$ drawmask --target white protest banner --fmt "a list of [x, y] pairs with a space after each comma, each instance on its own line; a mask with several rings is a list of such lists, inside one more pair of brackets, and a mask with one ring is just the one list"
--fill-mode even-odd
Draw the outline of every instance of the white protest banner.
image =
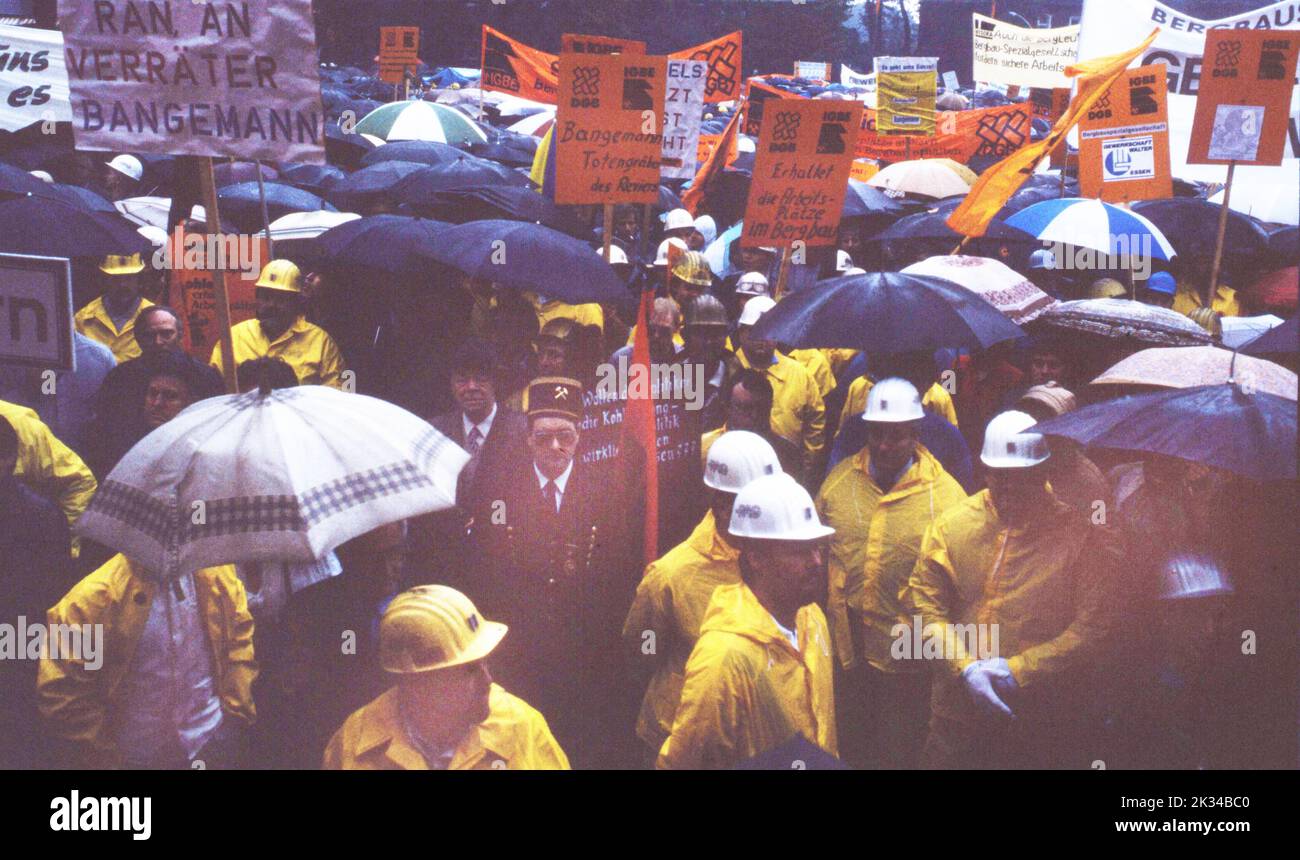
[[833, 68], [831, 63], [812, 61], [795, 61], [793, 70], [795, 77], [818, 80], [830, 81]]
[[261, 0], [241, 3], [135, 2], [128, 0], [58, 0], [71, 95], [74, 133], [77, 149], [211, 156], [323, 163], [323, 126], [314, 25], [310, 0]]
[[665, 112], [661, 166], [661, 177], [666, 178], [692, 178], [696, 171], [696, 159], [704, 102], [705, 87], [707, 79], [708, 63], [704, 61], [670, 59], [667, 64]]
[[1046, 29], [1021, 28], [977, 13], [972, 13], [973, 59], [973, 79], [1012, 85], [1046, 88], [1068, 86], [1071, 82], [1062, 74], [1065, 67], [1075, 62], [1078, 57], [1080, 25]]
[[0, 362], [69, 371], [75, 369], [70, 261], [66, 258], [0, 254]]
[[862, 99], [868, 107], [874, 109], [878, 108], [877, 93], [877, 80], [874, 72], [864, 74], [856, 72], [846, 65], [842, 64], [840, 68], [841, 83], [849, 88], [863, 90]]
[[[1154, 0], [1085, 0], [1081, 23], [1080, 58], [1084, 59], [1116, 53], [1140, 41], [1154, 26], [1161, 29], [1155, 41], [1132, 65], [1167, 64], [1168, 114], [1172, 176], [1189, 180], [1223, 182], [1224, 168], [1220, 165], [1187, 165], [1187, 160], [1207, 29], [1300, 29], [1300, 2], [1287, 0], [1224, 18], [1205, 20], [1188, 16]], [[1237, 166], [1236, 179], [1264, 185], [1292, 182], [1300, 166], [1300, 86], [1292, 90], [1287, 138], [1281, 166]]]
[[956, 71], [943, 71], [942, 78], [943, 85], [946, 91], [956, 91], [960, 89], [960, 84]]
[[0, 25], [0, 130], [15, 131], [40, 121], [70, 121], [72, 117], [69, 101], [67, 74], [64, 67], [63, 37], [59, 31]]

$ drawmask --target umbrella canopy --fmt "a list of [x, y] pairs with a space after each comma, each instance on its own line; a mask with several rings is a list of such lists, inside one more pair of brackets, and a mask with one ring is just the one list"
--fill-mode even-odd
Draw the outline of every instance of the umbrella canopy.
[[[1266, 182], [1246, 180], [1239, 177], [1234, 179], [1229, 205], [1230, 209], [1265, 222], [1292, 225], [1300, 224], [1300, 174], [1296, 171], [1282, 171], [1279, 176], [1275, 170]], [[1224, 192], [1220, 191], [1208, 198], [1210, 204], [1221, 205]]]
[[1249, 297], [1249, 304], [1285, 315], [1295, 312], [1300, 301], [1300, 267], [1293, 266], [1264, 274], [1243, 292]]
[[327, 263], [361, 266], [397, 274], [427, 273], [429, 266], [426, 255], [437, 243], [437, 237], [450, 226], [444, 222], [403, 215], [382, 214], [360, 218], [327, 230], [314, 240], [311, 257]]
[[982, 257], [955, 255], [939, 255], [922, 260], [903, 269], [901, 273], [932, 276], [953, 282], [979, 295], [1020, 326], [1031, 321], [1058, 302], [1020, 274], [999, 261]]
[[[270, 223], [271, 238], [275, 241], [290, 241], [314, 238], [337, 226], [361, 218], [358, 214], [346, 212], [311, 211], [313, 212], [290, 213]], [[266, 237], [266, 230], [256, 233], [256, 237]]]
[[30, 193], [40, 193], [46, 189], [47, 184], [27, 171], [8, 164], [0, 163], [0, 195], [16, 197], [20, 197]]
[[1161, 454], [1222, 469], [1260, 481], [1295, 479], [1297, 475], [1296, 442], [1296, 402], [1264, 392], [1246, 393], [1239, 385], [1217, 384], [1138, 395], [1103, 402], [1036, 424], [1035, 431], [1068, 438], [1086, 446]]
[[[236, 183], [218, 190], [219, 211], [223, 220], [228, 219], [240, 229], [246, 232], [252, 232], [263, 226], [259, 186], [257, 182]], [[280, 183], [263, 183], [269, 220], [274, 220], [288, 213], [318, 210], [336, 211], [333, 206], [318, 196], [298, 188]]]
[[[943, 201], [928, 209], [902, 217], [891, 226], [871, 237], [870, 241], [881, 240], [938, 239], [951, 240], [954, 245], [962, 241], [964, 237], [954, 231], [947, 225], [946, 220], [960, 201]], [[1007, 227], [999, 217], [995, 216], [986, 229], [984, 238], [998, 240], [1029, 241], [1023, 232]]]
[[[1158, 200], [1140, 201], [1133, 203], [1133, 211], [1156, 225], [1169, 240], [1178, 253], [1188, 256], [1209, 258], [1214, 251], [1220, 207], [1196, 198], [1167, 198]], [[1224, 261], [1231, 267], [1255, 268], [1257, 256], [1264, 252], [1268, 243], [1267, 233], [1249, 216], [1230, 211], [1224, 241]]]
[[260, 170], [263, 181], [273, 181], [279, 178], [279, 173], [273, 168], [268, 165], [246, 161], [222, 162], [214, 164], [213, 171], [217, 188], [248, 181], [256, 182]]
[[740, 236], [743, 230], [743, 221], [739, 221], [721, 233], [705, 248], [704, 253], [712, 272], [720, 278], [725, 278], [736, 270], [731, 261], [731, 246]]
[[370, 134], [387, 141], [422, 140], [466, 146], [476, 141], [486, 142], [487, 136], [480, 127], [463, 114], [445, 105], [413, 100], [387, 104], [366, 115], [356, 126], [356, 132]]
[[539, 138], [543, 137], [550, 128], [554, 125], [556, 114], [553, 109], [535, 113], [520, 120], [508, 127], [510, 131], [522, 134], [527, 134]]
[[864, 182], [849, 179], [841, 217], [848, 217], [883, 214], [890, 215], [902, 215], [916, 210], [919, 206], [916, 202], [897, 196], [891, 196], [881, 189]]
[[356, 132], [355, 127], [348, 131], [344, 131], [337, 122], [330, 121], [325, 123], [325, 147], [326, 155], [330, 163], [346, 167], [355, 167], [362, 157], [376, 148], [374, 140]]
[[594, 302], [620, 302], [626, 295], [626, 289], [609, 264], [586, 243], [544, 226], [508, 220], [486, 220], [471, 222], [447, 228], [425, 253], [434, 260], [480, 278], [514, 289], [533, 292], [571, 304]]
[[[171, 206], [171, 197], [142, 196], [120, 200], [114, 203], [115, 208], [128, 220], [140, 226], [152, 226], [166, 230]], [[206, 213], [203, 206], [193, 205], [190, 214], [193, 220], [206, 223]]]
[[1144, 349], [1122, 360], [1091, 381], [1091, 385], [1143, 385], [1167, 388], [1184, 388], [1229, 382], [1230, 377], [1256, 390], [1297, 401], [1297, 374], [1273, 362], [1238, 354], [1215, 346], [1169, 347]]
[[897, 162], [884, 168], [867, 180], [869, 185], [900, 194], [905, 193], [937, 198], [967, 194], [975, 176], [967, 169], [957, 170], [958, 165], [949, 159], [919, 159]]
[[501, 186], [528, 187], [529, 183], [526, 175], [496, 163], [465, 154], [454, 162], [426, 166], [412, 173], [393, 189], [393, 200], [418, 206], [438, 193], [476, 187]]
[[1283, 323], [1283, 318], [1270, 314], [1264, 314], [1250, 317], [1234, 316], [1222, 317], [1220, 321], [1221, 329], [1221, 344], [1228, 349], [1237, 349], [1250, 342], [1257, 339], [1269, 330]]
[[0, 202], [0, 223], [6, 226], [0, 233], [0, 252], [55, 257], [99, 257], [111, 254], [151, 254], [155, 246], [136, 231], [136, 225], [116, 214], [92, 212], [62, 200], [31, 196]]
[[259, 561], [312, 561], [345, 542], [385, 524], [453, 506], [458, 475], [469, 455], [420, 418], [386, 401], [316, 385], [208, 398], [194, 404], [138, 442], [106, 478], [77, 525], [78, 533], [122, 552], [151, 570], [174, 574], [220, 564]]
[[330, 202], [344, 210], [357, 210], [378, 199], [391, 194], [400, 183], [413, 173], [426, 169], [426, 165], [398, 160], [385, 160], [361, 169], [340, 179], [332, 185], [325, 196]]
[[465, 151], [450, 144], [423, 140], [404, 140], [390, 143], [369, 152], [361, 159], [361, 166], [366, 167], [386, 161], [401, 161], [432, 165], [455, 161], [465, 156]]
[[530, 167], [535, 158], [538, 145], [538, 140], [530, 136], [514, 134], [496, 130], [486, 143], [471, 144], [468, 149], [473, 154], [479, 157], [492, 160], [513, 167]]
[[1117, 339], [1131, 339], [1160, 346], [1192, 346], [1208, 344], [1211, 340], [1211, 335], [1187, 317], [1172, 310], [1125, 299], [1089, 299], [1061, 302], [1047, 309], [1040, 315], [1038, 322], [1054, 327]]
[[59, 183], [43, 184], [44, 188], [34, 192], [31, 196], [60, 200], [73, 206], [89, 212], [104, 212], [116, 215], [118, 211], [112, 203], [97, 193], [81, 186]]
[[301, 164], [282, 164], [280, 167], [281, 181], [322, 197], [339, 179], [347, 174], [335, 165]]
[[1242, 347], [1243, 352], [1250, 355], [1293, 354], [1300, 352], [1300, 318], [1294, 316]]
[[816, 288], [788, 294], [755, 325], [753, 335], [797, 348], [828, 347], [867, 349], [873, 352], [892, 353], [948, 347], [985, 348], [998, 342], [1021, 337], [1022, 330], [993, 306], [970, 291], [944, 279], [887, 271], [840, 277], [820, 282]]
[[464, 223], [477, 220], [504, 219], [539, 223], [578, 238], [584, 238], [591, 232], [569, 213], [561, 209], [548, 198], [526, 187], [504, 186], [486, 186], [460, 189], [437, 193], [418, 204], [412, 203], [404, 205], [411, 213], [454, 223]]
[[1063, 198], [1034, 204], [1006, 218], [1007, 226], [1021, 230], [1043, 241], [1092, 249], [1109, 255], [1124, 254], [1149, 256], [1168, 261], [1176, 253], [1169, 241], [1157, 226], [1140, 214], [1097, 200], [1078, 198]]

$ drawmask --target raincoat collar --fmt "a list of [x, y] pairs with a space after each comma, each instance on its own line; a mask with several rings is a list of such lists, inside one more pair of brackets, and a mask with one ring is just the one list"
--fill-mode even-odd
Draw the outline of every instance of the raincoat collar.
[[718, 531], [716, 520], [710, 509], [688, 539], [689, 546], [702, 557], [715, 562], [733, 562], [739, 557], [739, 551], [728, 543]]
[[[308, 332], [312, 328], [312, 324], [306, 320], [305, 315], [300, 315], [291, 326], [274, 339], [269, 341], [270, 345], [274, 346], [285, 342], [292, 338], [292, 336]], [[264, 337], [266, 333], [264, 329], [261, 330]]]
[[[766, 370], [778, 379], [784, 382], [786, 375], [784, 364], [785, 356], [781, 354], [779, 350], [773, 350], [772, 360]], [[753, 369], [753, 366], [749, 360], [743, 349], [738, 348], [733, 352], [741, 366], [746, 369]]]
[[[358, 758], [382, 747], [384, 758], [405, 769], [428, 769], [428, 765], [423, 755], [406, 735], [400, 710], [397, 687], [392, 687], [365, 709], [365, 716], [358, 738], [356, 753]], [[508, 761], [510, 751], [503, 742], [507, 725], [498, 712], [504, 691], [493, 683], [490, 695], [491, 712], [488, 719], [473, 728], [458, 744], [449, 765], [452, 770], [469, 768], [486, 756], [492, 756]]]
[[111, 332], [116, 335], [122, 334], [131, 324], [140, 311], [152, 304], [142, 297], [138, 297], [136, 307], [120, 328], [114, 322], [105, 305], [103, 297], [101, 296], [93, 300], [86, 308], [88, 315], [103, 325]]
[[[715, 590], [707, 613], [701, 625], [700, 636], [709, 631], [726, 632], [745, 637], [761, 645], [774, 645], [798, 654], [778, 628], [772, 616], [744, 582], [719, 585]], [[798, 621], [802, 620], [803, 611], [798, 614]], [[796, 630], [801, 639], [804, 631]]]
[[[897, 479], [891, 489], [882, 490], [884, 498], [894, 498], [916, 492], [935, 480], [941, 467], [937, 460], [922, 444], [918, 443], [910, 465]], [[865, 444], [853, 458], [854, 467], [863, 473], [874, 485], [875, 480], [871, 473], [869, 449]]]

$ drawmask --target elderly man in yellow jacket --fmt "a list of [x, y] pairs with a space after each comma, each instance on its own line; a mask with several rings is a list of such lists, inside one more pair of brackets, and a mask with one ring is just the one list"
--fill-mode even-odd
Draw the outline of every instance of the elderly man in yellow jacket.
[[[297, 266], [289, 260], [272, 260], [264, 267], [256, 284], [257, 317], [232, 326], [231, 332], [235, 365], [261, 357], [281, 358], [293, 368], [300, 384], [343, 388], [345, 367], [340, 351], [334, 341], [325, 330], [305, 319], [302, 295], [302, 276]], [[216, 343], [209, 363], [220, 372], [222, 368], [221, 343]]]
[[135, 339], [134, 332], [135, 321], [140, 311], [154, 304], [141, 296], [142, 283], [141, 276], [146, 266], [140, 254], [129, 256], [109, 255], [100, 262], [99, 269], [105, 279], [102, 295], [81, 308], [74, 316], [75, 329], [85, 336], [110, 348], [118, 364], [141, 356], [141, 350]]
[[39, 665], [37, 686], [39, 707], [53, 734], [67, 745], [72, 764], [84, 768], [214, 768], [240, 765], [243, 733], [256, 717], [250, 689], [258, 672], [253, 649], [253, 623], [242, 584], [231, 564], [165, 578], [119, 554], [82, 580], [48, 614], [46, 648]]
[[1110, 530], [1055, 498], [1047, 484], [1045, 464], [1050, 454], [1043, 435], [1031, 432], [1033, 417], [1013, 410], [996, 415], [987, 426], [982, 454], [989, 486], [945, 513], [927, 530], [907, 593], [919, 616], [920, 630], [914, 631], [912, 650], [937, 659], [931, 702], [931, 722], [923, 756], [927, 767], [990, 768], [1035, 767], [1088, 767], [1097, 756], [1088, 732], [1097, 725], [1089, 710], [1096, 698], [1095, 672], [1101, 672], [1117, 606], [1114, 582], [1119, 560]]
[[[70, 526], [74, 525], [91, 500], [97, 488], [97, 481], [83, 460], [54, 435], [32, 410], [0, 399], [0, 416], [9, 421], [18, 436], [19, 446], [15, 476], [36, 493], [49, 499], [59, 506]], [[73, 557], [78, 556], [78, 542], [73, 538]]]
[[936, 518], [966, 497], [964, 490], [917, 439], [924, 413], [920, 395], [911, 383], [900, 378], [884, 378], [869, 390], [864, 416], [868, 443], [855, 455], [839, 462], [826, 478], [816, 499], [821, 519], [836, 530], [830, 548], [828, 608], [836, 652], [844, 671], [837, 686], [840, 696], [840, 741], [844, 759], [853, 766], [897, 768], [914, 767], [918, 758], [929, 711], [929, 669], [921, 660], [901, 659], [894, 653], [898, 623], [911, 624], [900, 598], [919, 554], [923, 535]]
[[717, 586], [700, 628], [699, 638], [687, 661], [683, 686], [670, 735], [661, 748], [656, 766], [667, 769], [728, 769], [776, 748], [798, 735], [834, 755], [838, 753], [833, 686], [833, 654], [825, 617], [817, 602], [824, 599], [826, 577], [824, 540], [834, 532], [820, 523], [810, 496], [792, 477], [782, 473], [751, 480], [737, 495], [727, 533], [739, 542], [741, 582]]
[[709, 494], [710, 509], [690, 537], [647, 567], [625, 622], [622, 636], [636, 664], [650, 664], [654, 671], [646, 691], [637, 725], [637, 735], [647, 744], [653, 757], [670, 733], [680, 697], [687, 659], [698, 640], [701, 623], [716, 587], [741, 582], [737, 551], [727, 531], [736, 494], [750, 480], [782, 471], [774, 448], [759, 435], [745, 431], [731, 431], [721, 434], [708, 452], [703, 479]]
[[539, 711], [493, 682], [485, 661], [508, 632], [506, 625], [484, 619], [470, 600], [460, 592], [443, 585], [423, 585], [399, 594], [388, 604], [380, 623], [380, 663], [397, 684], [349, 717], [330, 740], [323, 757], [323, 769], [402, 770], [476, 770], [569, 769], [569, 763]]

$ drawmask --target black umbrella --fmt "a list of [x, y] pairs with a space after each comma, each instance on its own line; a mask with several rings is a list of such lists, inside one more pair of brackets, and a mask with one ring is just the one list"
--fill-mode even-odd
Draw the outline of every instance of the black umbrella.
[[60, 199], [91, 212], [118, 214], [118, 211], [110, 201], [95, 192], [80, 186], [60, 183], [47, 184], [43, 183], [46, 187], [44, 192], [36, 192], [34, 196], [45, 196]]
[[1250, 355], [1263, 355], [1284, 353], [1293, 354], [1300, 352], [1300, 317], [1293, 316], [1241, 347], [1241, 352]]
[[[1222, 207], [1202, 199], [1182, 197], [1137, 201], [1131, 206], [1132, 210], [1147, 218], [1159, 228], [1179, 255], [1209, 259], [1214, 252], [1218, 221]], [[1223, 248], [1223, 265], [1227, 269], [1247, 268], [1253, 270], [1260, 255], [1267, 252], [1268, 235], [1253, 217], [1229, 209]]]
[[528, 135], [499, 130], [495, 134], [491, 134], [487, 142], [476, 141], [471, 144], [468, 151], [476, 156], [514, 167], [528, 167], [533, 163], [539, 142], [537, 138]]
[[920, 204], [902, 197], [892, 197], [881, 189], [855, 180], [849, 180], [842, 212], [842, 217], [884, 214], [889, 215], [900, 215], [917, 210]]
[[310, 241], [307, 254], [311, 260], [339, 265], [355, 265], [400, 274], [415, 274], [429, 271], [427, 255], [437, 243], [437, 237], [450, 226], [444, 222], [403, 215], [384, 214], [365, 217], [334, 227]]
[[893, 353], [949, 347], [985, 348], [995, 343], [1022, 337], [1023, 331], [985, 299], [955, 283], [938, 278], [890, 272], [877, 272], [833, 278], [819, 283], [816, 288], [792, 293], [765, 314], [754, 327], [753, 335], [797, 348], [830, 347], [864, 349], [874, 352]]
[[[948, 227], [946, 221], [961, 200], [952, 199], [926, 210], [905, 216], [886, 229], [869, 238], [869, 240], [946, 239], [956, 244], [965, 238]], [[1037, 242], [1023, 232], [1007, 227], [1000, 219], [1010, 212], [1001, 211], [987, 227], [984, 238], [1033, 243]]]
[[[258, 182], [244, 182], [224, 187], [218, 190], [218, 201], [222, 218], [228, 218], [240, 231], [255, 232], [263, 227]], [[320, 210], [337, 211], [334, 207], [316, 195], [283, 183], [264, 183], [267, 210], [269, 219], [273, 221], [288, 213]]]
[[0, 163], [0, 196], [11, 197], [20, 197], [30, 194], [38, 194], [47, 190], [47, 183], [31, 174], [26, 170], [8, 164]]
[[221, 162], [214, 164], [213, 171], [216, 186], [219, 188], [244, 182], [257, 182], [259, 171], [264, 182], [276, 181], [279, 177], [279, 173], [271, 166], [248, 161], [237, 161], [235, 162]]
[[572, 304], [599, 302], [617, 303], [626, 296], [626, 288], [614, 271], [592, 247], [577, 239], [541, 225], [505, 220], [486, 220], [471, 222], [447, 228], [427, 252], [432, 259], [476, 277], [518, 290], [531, 291]]
[[423, 201], [438, 193], [473, 187], [500, 185], [527, 187], [529, 183], [527, 176], [491, 161], [465, 154], [456, 161], [427, 166], [409, 176], [393, 190], [393, 197], [401, 202], [418, 205]]
[[332, 203], [344, 211], [358, 211], [372, 203], [391, 194], [398, 185], [413, 173], [426, 169], [426, 165], [402, 161], [383, 161], [361, 169], [340, 179], [334, 183], [325, 196]]
[[333, 165], [283, 163], [279, 165], [281, 181], [322, 197], [339, 180], [347, 175], [343, 170]]
[[325, 149], [328, 160], [332, 163], [347, 167], [356, 167], [366, 154], [377, 148], [376, 144], [355, 131], [344, 131], [336, 121], [325, 122]]
[[65, 201], [46, 197], [27, 196], [0, 203], [0, 223], [6, 226], [0, 233], [0, 252], [57, 257], [100, 257], [111, 254], [153, 253], [153, 245], [136, 231], [135, 225], [119, 215], [93, 212]]
[[578, 238], [585, 238], [591, 231], [548, 198], [526, 187], [504, 186], [487, 186], [440, 192], [417, 204], [406, 204], [405, 208], [414, 214], [455, 223], [464, 223], [477, 220], [504, 219], [539, 223]]
[[1246, 392], [1238, 385], [1225, 383], [1136, 395], [1102, 402], [1035, 425], [1036, 432], [1066, 437], [1086, 446], [1152, 453], [1178, 458], [1230, 471], [1259, 481], [1288, 480], [1297, 477], [1295, 402], [1272, 394]]
[[386, 161], [401, 161], [432, 165], [455, 161], [466, 156], [464, 151], [452, 145], [435, 141], [407, 140], [392, 142], [368, 152], [361, 160], [361, 166], [366, 167]]
[[[1300, 257], [1300, 228], [1295, 225], [1284, 225], [1268, 230], [1267, 251], [1269, 258], [1282, 268], [1295, 264]], [[1267, 270], [1268, 266], [1260, 266], [1261, 269]]]

